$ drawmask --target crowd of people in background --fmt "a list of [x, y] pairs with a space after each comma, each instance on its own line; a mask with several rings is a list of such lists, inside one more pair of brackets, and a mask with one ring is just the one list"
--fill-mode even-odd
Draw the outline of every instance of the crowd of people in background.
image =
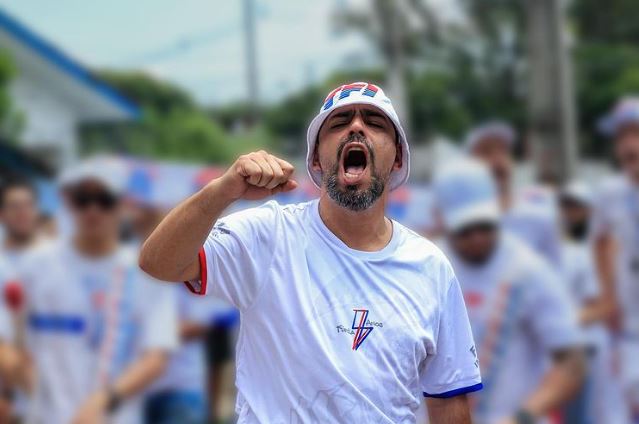
[[[595, 185], [578, 180], [555, 186], [514, 187], [516, 131], [509, 124], [495, 121], [472, 128], [463, 144], [465, 158], [438, 167], [431, 184], [439, 225], [427, 236], [436, 240], [450, 259], [462, 288], [476, 345], [484, 389], [470, 396], [476, 423], [501, 423], [505, 417], [517, 417], [518, 423], [531, 423], [544, 416], [550, 422], [608, 424], [639, 423], [639, 160], [639, 99], [622, 99], [602, 121], [601, 129], [611, 142], [621, 172]], [[5, 180], [0, 195], [1, 242], [0, 247], [0, 280], [4, 302], [0, 310], [0, 422], [67, 423], [94, 423], [106, 416], [114, 423], [196, 423], [217, 422], [226, 364], [233, 358], [233, 329], [238, 323], [238, 314], [227, 305], [211, 297], [192, 295], [183, 285], [155, 281], [138, 269], [138, 249], [167, 211], [157, 205], [136, 202], [127, 197], [124, 173], [116, 166], [97, 165], [89, 160], [65, 171], [58, 179], [65, 222], [58, 221], [58, 230], [38, 211], [38, 193], [28, 180]]]

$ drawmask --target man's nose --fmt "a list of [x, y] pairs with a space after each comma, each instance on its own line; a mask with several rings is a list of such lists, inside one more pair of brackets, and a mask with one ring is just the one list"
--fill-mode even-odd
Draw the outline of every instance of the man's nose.
[[349, 133], [350, 134], [357, 134], [363, 136], [365, 136], [366, 127], [364, 122], [360, 113], [356, 113], [352, 120], [350, 124]]

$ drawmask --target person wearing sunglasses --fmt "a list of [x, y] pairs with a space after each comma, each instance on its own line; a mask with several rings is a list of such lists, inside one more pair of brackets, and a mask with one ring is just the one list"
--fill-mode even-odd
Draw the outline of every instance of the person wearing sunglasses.
[[126, 180], [126, 172], [117, 161], [93, 159], [80, 164], [64, 173], [60, 180], [61, 190], [72, 227], [68, 236], [38, 248], [26, 257], [18, 273], [25, 293], [24, 307], [26, 342], [35, 377], [31, 393], [28, 422], [44, 422], [56, 424], [100, 422], [107, 419], [114, 423], [140, 423], [142, 418], [141, 400], [138, 395], [163, 372], [170, 352], [178, 346], [175, 296], [169, 286], [151, 279], [137, 268], [136, 252], [124, 246], [119, 240], [123, 194]]
[[542, 422], [548, 413], [565, 404], [578, 390], [582, 381], [583, 361], [575, 314], [565, 292], [561, 291], [556, 275], [545, 261], [520, 240], [502, 229], [501, 216], [496, 187], [487, 167], [477, 160], [465, 159], [446, 166], [436, 174], [433, 185], [438, 209], [445, 232], [442, 246], [460, 282], [477, 348], [478, 358], [485, 389], [470, 396], [475, 423], [513, 423], [522, 424]]
[[602, 290], [601, 303], [605, 309], [608, 323], [620, 342], [618, 346], [621, 357], [623, 382], [627, 397], [632, 405], [634, 422], [639, 422], [639, 368], [636, 361], [639, 356], [639, 97], [627, 97], [619, 100], [612, 110], [599, 122], [599, 128], [602, 134], [610, 140], [614, 157], [619, 165], [620, 173], [606, 180], [598, 187], [593, 204], [591, 231], [595, 259]]

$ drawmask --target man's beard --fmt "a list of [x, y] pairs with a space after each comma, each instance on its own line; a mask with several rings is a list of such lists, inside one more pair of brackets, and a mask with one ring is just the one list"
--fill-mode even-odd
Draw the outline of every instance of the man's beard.
[[[375, 157], [373, 151], [365, 137], [358, 134], [352, 134], [342, 141], [337, 151], [337, 159], [331, 171], [323, 175], [323, 182], [330, 198], [340, 206], [348, 209], [352, 211], [362, 211], [369, 208], [380, 198], [384, 191], [387, 178], [382, 178], [375, 168]], [[367, 166], [370, 170], [371, 180], [369, 187], [362, 190], [358, 189], [356, 185], [347, 185], [344, 187], [340, 187], [338, 176], [342, 159], [342, 151], [347, 144], [355, 141], [363, 143], [369, 153]]]

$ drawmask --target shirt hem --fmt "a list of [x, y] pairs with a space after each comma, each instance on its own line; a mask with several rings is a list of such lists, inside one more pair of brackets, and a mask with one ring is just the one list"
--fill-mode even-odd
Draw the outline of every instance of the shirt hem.
[[198, 253], [198, 257], [200, 272], [200, 276], [199, 283], [199, 287], [195, 284], [193, 284], [197, 282], [191, 281], [184, 281], [184, 283], [189, 290], [191, 292], [197, 295], [205, 295], [206, 293], [208, 280], [207, 275], [207, 267], [206, 254], [203, 246]]
[[424, 397], [437, 398], [449, 398], [469, 393], [478, 391], [483, 388], [483, 383], [480, 382], [471, 386], [464, 387], [437, 394], [432, 394], [423, 392]]

